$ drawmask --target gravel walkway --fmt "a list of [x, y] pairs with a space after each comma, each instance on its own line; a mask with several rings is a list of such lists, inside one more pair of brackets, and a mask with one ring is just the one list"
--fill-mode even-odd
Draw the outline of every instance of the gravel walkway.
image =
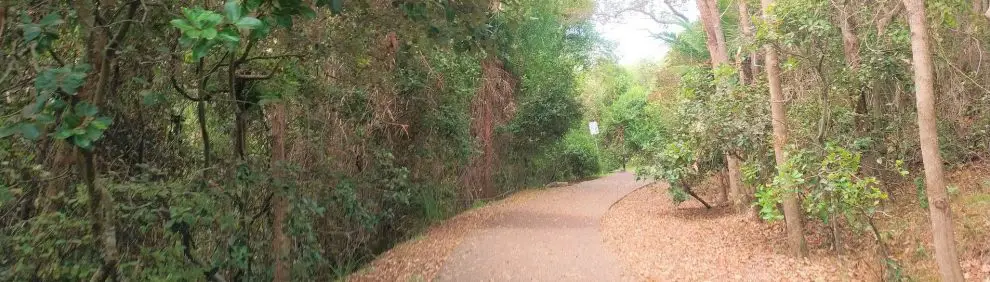
[[522, 191], [504, 200], [463, 213], [430, 229], [420, 238], [403, 243], [382, 255], [362, 270], [348, 277], [349, 281], [608, 281], [624, 280], [621, 264], [615, 255], [604, 246], [600, 227], [602, 218], [611, 205], [635, 189], [648, 183], [637, 181], [632, 173], [618, 173], [606, 177], [565, 187]]
[[636, 181], [634, 175], [627, 173], [618, 173], [607, 177], [566, 187], [547, 190], [539, 196], [505, 210], [489, 225], [472, 233], [457, 248], [440, 271], [438, 281], [610, 281], [623, 280], [621, 268], [616, 256], [605, 248], [600, 229], [601, 219], [611, 205], [635, 189], [648, 183]]

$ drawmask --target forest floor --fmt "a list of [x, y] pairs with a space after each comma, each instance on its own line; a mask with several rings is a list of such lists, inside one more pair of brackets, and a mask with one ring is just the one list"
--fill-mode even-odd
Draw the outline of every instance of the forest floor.
[[[874, 280], [852, 270], [854, 264], [814, 250], [808, 259], [796, 259], [786, 254], [785, 234], [779, 226], [757, 222], [754, 214], [745, 212], [737, 213], [731, 208], [723, 205], [708, 209], [692, 198], [678, 205], [671, 200], [665, 184], [658, 183], [632, 193], [613, 207], [601, 223], [606, 245], [619, 256], [627, 272], [640, 281], [851, 281]], [[717, 192], [704, 186], [695, 189], [701, 197], [710, 201], [716, 198]], [[813, 244], [818, 239], [808, 236], [809, 243]]]
[[[871, 236], [847, 232], [843, 243], [846, 255], [836, 256], [827, 227], [813, 221], [806, 222], [806, 237], [812, 254], [806, 259], [794, 259], [786, 254], [787, 247], [782, 223], [763, 223], [747, 212], [738, 213], [723, 205], [708, 210], [692, 198], [678, 205], [672, 202], [664, 184], [637, 181], [631, 173], [618, 173], [599, 179], [575, 184], [567, 187], [521, 191], [505, 199], [461, 214], [434, 226], [421, 236], [397, 246], [349, 277], [353, 281], [876, 281], [885, 273], [876, 256], [877, 248]], [[957, 223], [957, 239], [968, 281], [990, 281], [990, 247], [987, 242], [990, 219], [986, 213], [990, 189], [990, 165], [965, 166], [949, 175], [958, 188], [954, 209], [961, 216]], [[890, 185], [902, 193], [885, 209], [899, 217], [886, 215], [878, 219], [894, 258], [900, 264], [896, 274], [923, 280], [934, 279], [927, 218], [924, 210], [919, 207], [904, 183]], [[705, 199], [716, 199], [718, 183], [711, 179], [694, 190]]]

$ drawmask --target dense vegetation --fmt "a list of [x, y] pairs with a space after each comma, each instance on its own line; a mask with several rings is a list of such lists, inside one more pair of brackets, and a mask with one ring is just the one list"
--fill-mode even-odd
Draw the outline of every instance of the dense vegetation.
[[230, 0], [226, 1], [14, 1], [0, 3], [0, 138], [0, 266], [0, 280], [270, 280], [325, 281], [348, 274], [375, 255], [439, 219], [519, 188], [594, 175], [600, 171], [596, 146], [581, 128], [581, 79], [603, 52], [590, 20], [592, 2], [567, 0], [455, 1]]
[[[951, 243], [952, 231], [941, 168], [986, 159], [990, 140], [990, 74], [982, 65], [990, 43], [989, 3], [950, 0], [824, 1], [621, 1], [557, 0], [363, 0], [228, 0], [190, 1], [168, 0], [38, 1], [17, 0], [0, 3], [0, 153], [0, 253], [0, 280], [329, 280], [346, 276], [376, 255], [436, 221], [521, 188], [589, 177], [629, 166], [641, 176], [667, 181], [675, 202], [695, 198], [709, 205], [730, 205], [768, 221], [785, 220], [794, 256], [806, 255], [805, 232], [827, 233], [834, 252], [843, 253], [844, 240], [872, 240], [886, 279], [902, 279], [901, 265], [885, 242], [890, 238], [876, 222], [892, 198], [914, 198], [931, 212], [942, 279], [957, 279], [958, 263]], [[647, 14], [659, 25], [684, 31], [654, 34], [672, 47], [663, 62], [621, 67], [590, 23], [594, 13], [609, 19], [623, 13]], [[702, 199], [691, 189], [714, 175], [727, 180], [719, 199]], [[682, 12], [697, 3], [701, 20], [691, 22]], [[600, 123], [601, 133], [593, 137], [585, 127], [590, 120]], [[896, 190], [888, 183], [917, 182], [917, 188]]]
[[[929, 201], [941, 203], [931, 209], [939, 266], [944, 281], [962, 279], [952, 245], [952, 225], [940, 169], [943, 162], [950, 167], [988, 158], [990, 119], [988, 103], [990, 78], [984, 66], [989, 26], [986, 1], [816, 1], [794, 0], [770, 1], [697, 1], [702, 19], [688, 23], [677, 11], [696, 3], [675, 1], [633, 1], [623, 6], [602, 9], [607, 13], [649, 14], [661, 26], [684, 26], [684, 32], [656, 34], [659, 39], [668, 41], [672, 49], [654, 77], [655, 96], [644, 106], [631, 106], [621, 97], [613, 106], [634, 110], [619, 117], [653, 117], [651, 126], [625, 126], [626, 149], [633, 150], [632, 159], [640, 174], [669, 181], [672, 198], [681, 202], [694, 195], [690, 189], [712, 175], [727, 175], [729, 182], [720, 202], [731, 201], [743, 211], [751, 207], [765, 220], [787, 219], [787, 228], [795, 255], [806, 255], [802, 221], [819, 222], [835, 251], [842, 254], [844, 231], [852, 230], [873, 241], [888, 279], [901, 279], [900, 267], [884, 244], [889, 237], [874, 223], [890, 197], [921, 198], [925, 210]], [[925, 57], [933, 62], [935, 102], [926, 97]], [[893, 190], [887, 183], [900, 183], [905, 178], [919, 184], [918, 189]], [[931, 106], [938, 122], [929, 136], [926, 123], [934, 119], [926, 109]], [[922, 152], [931, 144], [938, 144], [922, 159]], [[931, 50], [919, 49], [919, 42], [927, 42]]]

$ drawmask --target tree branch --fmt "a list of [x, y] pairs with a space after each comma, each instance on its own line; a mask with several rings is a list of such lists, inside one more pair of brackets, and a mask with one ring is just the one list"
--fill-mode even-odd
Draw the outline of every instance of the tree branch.
[[197, 102], [202, 101], [202, 97], [198, 98], [194, 98], [190, 95], [180, 86], [179, 85], [173, 74], [170, 78], [171, 84], [174, 89], [180, 94], [189, 100]]
[[129, 4], [130, 5], [127, 12], [126, 19], [123, 23], [120, 29], [113, 36], [107, 46], [106, 51], [108, 55], [111, 52], [116, 52], [117, 48], [119, 44], [122, 40], [124, 35], [128, 32], [133, 22], [133, 19], [135, 15], [137, 10], [140, 6], [141, 1], [134, 1]]
[[685, 24], [689, 23], [690, 21], [686, 16], [673, 7], [671, 0], [665, 0], [661, 1], [663, 2], [673, 15], [677, 17]]
[[631, 7], [627, 8], [621, 10], [616, 13], [618, 15], [627, 12], [635, 12], [639, 13], [648, 17], [653, 21], [658, 24], [665, 25], [685, 25], [678, 21], [671, 21], [662, 19], [653, 13], [648, 12], [642, 9], [642, 7]]

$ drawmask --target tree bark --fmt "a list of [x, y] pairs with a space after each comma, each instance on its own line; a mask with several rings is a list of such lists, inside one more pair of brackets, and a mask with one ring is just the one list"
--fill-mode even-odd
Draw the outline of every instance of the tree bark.
[[719, 185], [718, 184], [719, 189], [718, 202], [719, 205], [727, 205], [731, 204], [730, 199], [734, 199], [738, 191], [735, 187], [728, 187], [729, 183], [728, 179], [730, 174], [727, 170], [724, 174], [720, 172], [721, 173], [716, 174], [716, 177], [720, 178]]
[[728, 63], [728, 55], [723, 32], [721, 26], [721, 22], [716, 1], [712, 0], [696, 0], [697, 6], [699, 10], [701, 20], [706, 33], [706, 45], [709, 51], [713, 68], [716, 68], [721, 65]]
[[[738, 62], [739, 65], [740, 83], [744, 85], [752, 84], [757, 71], [756, 68], [756, 52], [752, 51], [747, 54], [742, 55], [742, 58]], [[750, 14], [748, 9], [748, 5], [745, 0], [738, 0], [739, 20], [739, 24], [744, 43], [748, 45], [754, 42], [754, 33], [752, 24], [750, 18]]]
[[747, 203], [745, 194], [743, 191], [743, 185], [741, 179], [741, 174], [739, 166], [739, 160], [732, 156], [727, 156], [727, 166], [728, 168], [727, 175], [729, 182], [730, 192], [733, 196], [731, 200], [732, 202], [737, 208], [745, 206]]
[[929, 207], [935, 246], [936, 258], [942, 281], [963, 281], [962, 273], [954, 244], [953, 225], [950, 206], [944, 181], [944, 176], [942, 160], [940, 155], [936, 120], [933, 65], [924, 2], [923, 0], [904, 0], [904, 5], [908, 13], [908, 21], [911, 37], [911, 44], [917, 107], [920, 144], [925, 171], [926, 191], [929, 203]]
[[843, 49], [846, 62], [850, 68], [855, 70], [859, 68], [860, 63], [859, 46], [858, 38], [855, 32], [856, 22], [853, 13], [855, 6], [854, 0], [847, 0], [842, 4], [839, 16], [840, 18], [840, 27], [843, 43]]
[[[775, 158], [778, 170], [785, 163], [787, 158], [785, 148], [787, 142], [786, 107], [781, 85], [779, 61], [777, 51], [768, 43], [765, 47], [766, 69], [771, 102], [771, 109]], [[787, 229], [789, 245], [793, 255], [799, 257], [806, 257], [808, 252], [803, 232], [801, 208], [800, 201], [795, 193], [786, 190], [782, 195], [783, 199], [783, 208]], [[773, 20], [767, 11], [773, 0], [762, 0], [763, 19], [767, 21]]]
[[287, 125], [286, 118], [285, 101], [281, 101], [273, 105], [270, 116], [271, 129], [273, 138], [272, 145], [271, 166], [276, 185], [275, 189], [280, 190], [274, 192], [274, 201], [272, 206], [273, 212], [273, 236], [272, 249], [275, 256], [274, 278], [273, 281], [290, 281], [290, 272], [289, 255], [291, 251], [288, 237], [285, 232], [285, 223], [289, 204], [281, 184], [285, 181], [284, 164], [286, 159], [285, 146], [285, 132]]

